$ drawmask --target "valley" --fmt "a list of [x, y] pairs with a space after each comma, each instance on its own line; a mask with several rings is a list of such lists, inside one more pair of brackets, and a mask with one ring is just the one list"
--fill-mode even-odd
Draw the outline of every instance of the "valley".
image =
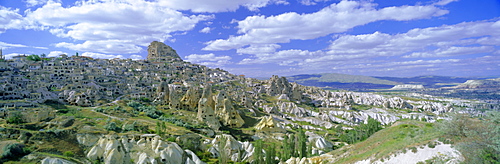
[[[489, 140], [500, 137], [498, 132], [499, 88], [499, 79], [481, 78], [472, 79], [445, 77], [426, 77], [404, 78], [370, 77], [334, 74], [300, 75], [289, 77], [272, 76], [264, 81], [230, 73], [225, 71], [183, 61], [173, 48], [160, 42], [152, 42], [148, 48], [147, 60], [117, 59], [94, 59], [89, 57], [64, 55], [48, 58], [35, 58], [27, 56], [17, 56], [10, 60], [0, 59], [0, 163], [186, 163], [190, 164], [217, 163], [283, 163], [292, 164], [327, 163], [384, 163], [384, 161], [409, 159], [407, 152], [431, 152], [427, 155], [413, 159], [408, 163], [463, 162], [482, 160], [471, 157], [478, 154], [469, 154], [459, 146], [474, 143], [498, 146], [497, 140]], [[478, 147], [474, 149], [481, 150], [486, 155], [483, 160], [495, 160], [499, 158], [496, 147]], [[473, 133], [490, 128], [491, 132], [476, 141], [470, 141]], [[448, 156], [440, 156], [440, 153], [453, 153]], [[443, 151], [435, 150], [444, 147]]]

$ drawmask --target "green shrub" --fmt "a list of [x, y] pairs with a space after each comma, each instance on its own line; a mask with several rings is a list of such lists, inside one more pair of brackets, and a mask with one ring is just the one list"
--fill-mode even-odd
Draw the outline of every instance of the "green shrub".
[[115, 122], [110, 122], [104, 126], [105, 129], [109, 131], [113, 131], [118, 132], [120, 131], [120, 126], [119, 128]]
[[[28, 149], [24, 149], [24, 145], [19, 143], [13, 143], [8, 145], [3, 148], [3, 152], [1, 155], [0, 153], [1, 159], [14, 160], [15, 160], [29, 153]], [[0, 162], [1, 164], [1, 160]]]
[[69, 157], [74, 157], [74, 153], [71, 151], [65, 151], [63, 154], [64, 156]]
[[7, 123], [12, 124], [17, 124], [24, 123], [23, 118], [22, 120], [22, 116], [20, 112], [11, 112], [7, 119]]
[[431, 142], [433, 141], [429, 142], [428, 147], [431, 148], [435, 148], [436, 145], [435, 142]]

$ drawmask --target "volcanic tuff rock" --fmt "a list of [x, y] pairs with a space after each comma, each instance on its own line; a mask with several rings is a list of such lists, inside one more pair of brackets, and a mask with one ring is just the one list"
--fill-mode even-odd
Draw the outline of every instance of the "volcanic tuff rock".
[[145, 163], [165, 163], [180, 164], [185, 163], [192, 164], [190, 163], [200, 164], [204, 163], [192, 152], [188, 150], [184, 151], [176, 143], [163, 141], [159, 136], [155, 135], [127, 136], [109, 135], [79, 134], [77, 138], [80, 144], [90, 147], [86, 153], [87, 158], [91, 160], [103, 159], [104, 163], [110, 164], [119, 163], [134, 163], [140, 164]]
[[148, 54], [147, 59], [150, 60], [165, 60], [168, 58], [180, 59], [179, 55], [176, 52], [172, 47], [168, 46], [161, 42], [155, 41], [153, 41], [148, 47]]
[[271, 116], [267, 116], [269, 117], [265, 117], [255, 126], [255, 130], [256, 128], [257, 132], [266, 133], [282, 133], [286, 132], [286, 131], [281, 124], [280, 124]]
[[[218, 135], [212, 140], [205, 143], [206, 144], [208, 144], [213, 145], [209, 148], [208, 152], [209, 150], [213, 155], [218, 157], [220, 155], [220, 151], [226, 151], [225, 153], [229, 156], [231, 160], [237, 162], [250, 160], [252, 157], [254, 152], [254, 148], [253, 144], [247, 141], [243, 142], [240, 142], [230, 135], [224, 134], [220, 135]], [[226, 146], [219, 146], [220, 143], [224, 143], [220, 141], [225, 138], [225, 145]], [[219, 150], [219, 147], [224, 147], [224, 150]]]
[[199, 120], [206, 123], [209, 127], [215, 130], [219, 130], [219, 129], [221, 126], [217, 118], [212, 106], [209, 102], [209, 99], [207, 98], [202, 98], [199, 100], [198, 107], [198, 112], [197, 116], [198, 120]]
[[417, 85], [406, 84], [402, 85], [396, 85], [392, 88], [390, 88], [394, 90], [407, 89], [422, 89], [426, 88], [422, 85]]
[[41, 162], [41, 164], [77, 164], [75, 163], [64, 159], [49, 157], [44, 158]]

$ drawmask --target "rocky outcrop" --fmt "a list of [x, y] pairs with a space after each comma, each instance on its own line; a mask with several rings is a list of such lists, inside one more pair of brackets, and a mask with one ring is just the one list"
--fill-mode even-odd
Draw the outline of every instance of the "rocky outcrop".
[[287, 113], [292, 114], [298, 117], [306, 117], [310, 115], [308, 111], [305, 109], [301, 107], [298, 107], [296, 103], [290, 102], [286, 102], [278, 101], [276, 105], [279, 112], [283, 113]]
[[101, 135], [81, 134], [77, 136], [79, 144], [90, 147], [86, 153], [86, 157], [92, 161], [96, 161], [97, 160], [107, 164], [122, 163], [126, 164], [131, 163], [141, 164], [144, 163], [167, 163], [178, 164], [189, 163], [202, 164], [203, 162], [194, 154], [190, 151], [183, 151], [176, 143], [163, 141], [159, 136], [155, 135], [128, 136], [106, 135]]
[[496, 78], [497, 79], [474, 80], [468, 80], [462, 84], [459, 85], [454, 88], [466, 88], [470, 89], [487, 88], [499, 88], [500, 86], [500, 78]]
[[266, 93], [271, 96], [274, 96], [284, 94], [289, 95], [291, 92], [292, 87], [291, 86], [287, 79], [285, 77], [281, 77], [281, 78], [276, 75], [273, 75], [269, 81], [269, 85]]
[[392, 88], [390, 89], [395, 90], [403, 90], [418, 89], [424, 89], [426, 88], [422, 85], [416, 85], [408, 84], [405, 84], [401, 85], [396, 85]]
[[[225, 154], [228, 155], [231, 160], [237, 162], [245, 161], [249, 161], [252, 157], [254, 151], [254, 147], [251, 143], [247, 141], [243, 142], [238, 141], [231, 136], [232, 135], [223, 134], [221, 135], [217, 135], [214, 139], [209, 142], [208, 142], [204, 144], [208, 144], [213, 145], [207, 150], [210, 152], [215, 156], [217, 157], [220, 155], [219, 151], [225, 151]], [[222, 143], [226, 143], [223, 147], [218, 145]], [[223, 148], [225, 150], [219, 150], [219, 148]], [[226, 139], [223, 142], [222, 139]]]
[[41, 163], [42, 164], [77, 164], [74, 162], [72, 162], [64, 159], [51, 157], [47, 157], [40, 161]]
[[197, 119], [205, 123], [211, 128], [218, 131], [221, 126], [218, 119], [217, 118], [212, 106], [211, 105], [208, 98], [202, 98], [199, 100], [198, 107]]
[[91, 97], [86, 92], [82, 93], [77, 93], [77, 91], [73, 91], [65, 90], [66, 91], [62, 92], [62, 96], [67, 97], [65, 100], [70, 104], [72, 105], [83, 106], [92, 106]]
[[269, 117], [264, 117], [255, 127], [256, 131], [262, 133], [283, 133], [287, 131], [271, 116], [267, 116]]
[[192, 110], [197, 108], [196, 107], [198, 106], [198, 101], [199, 101], [201, 96], [199, 88], [193, 86], [189, 88], [186, 93], [181, 100], [182, 103], [186, 106], [188, 110]]
[[148, 54], [147, 59], [150, 60], [164, 60], [173, 58], [174, 59], [180, 59], [179, 55], [176, 52], [172, 47], [168, 46], [161, 42], [155, 41], [153, 41], [148, 47]]
[[169, 97], [169, 103], [170, 109], [180, 110], [184, 108], [183, 107], [181, 103], [181, 98], [183, 97], [184, 93], [183, 87], [179, 85], [169, 85], [170, 89], [169, 87], [170, 92]]
[[224, 125], [229, 127], [236, 128], [243, 126], [244, 122], [245, 123], [243, 119], [241, 117], [236, 109], [234, 108], [230, 99], [224, 99], [224, 105], [222, 110], [218, 115]]
[[234, 107], [232, 102], [228, 95], [225, 91], [221, 90], [217, 95], [215, 98], [215, 113], [221, 123], [226, 126], [235, 128], [240, 127], [244, 124], [244, 120], [243, 120], [238, 112]]
[[162, 105], [167, 105], [169, 100], [170, 92], [169, 87], [167, 82], [161, 82], [159, 86], [157, 87], [156, 96], [154, 100], [155, 103]]

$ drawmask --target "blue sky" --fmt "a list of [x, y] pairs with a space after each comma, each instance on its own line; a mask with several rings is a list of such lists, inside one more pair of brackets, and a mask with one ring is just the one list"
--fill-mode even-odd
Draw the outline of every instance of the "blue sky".
[[0, 47], [7, 58], [21, 54], [46, 54], [53, 57], [62, 54], [73, 55], [77, 52], [82, 55], [97, 58], [121, 58], [144, 59], [147, 55], [147, 45], [153, 41], [161, 41], [173, 47], [183, 59], [190, 62], [224, 69], [236, 74], [242, 74], [252, 77], [279, 76], [319, 73], [340, 73], [358, 75], [410, 77], [424, 75], [465, 76], [500, 76], [500, 1], [496, 0], [358, 0], [180, 0], [0, 0]]

